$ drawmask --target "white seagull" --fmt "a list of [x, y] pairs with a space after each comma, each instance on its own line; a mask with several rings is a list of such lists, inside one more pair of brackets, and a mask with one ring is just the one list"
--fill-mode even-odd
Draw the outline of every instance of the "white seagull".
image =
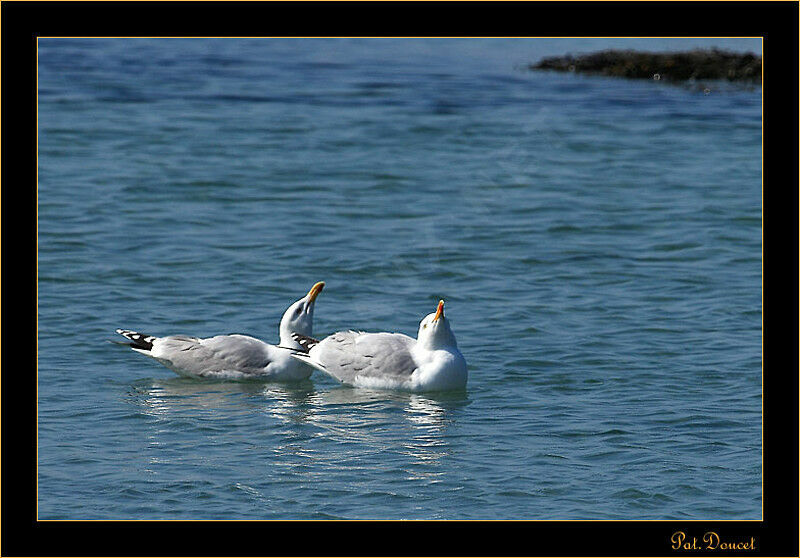
[[181, 376], [223, 379], [262, 379], [284, 381], [297, 381], [309, 378], [313, 369], [290, 357], [293, 351], [305, 349], [292, 336], [297, 334], [311, 336], [315, 301], [326, 283], [318, 282], [311, 289], [306, 296], [292, 304], [285, 312], [280, 323], [280, 346], [275, 346], [249, 336], [237, 334], [216, 336], [204, 339], [182, 335], [155, 337], [133, 331], [121, 329], [115, 330], [132, 342], [115, 342], [131, 346], [133, 350], [153, 358]]
[[440, 300], [436, 312], [426, 316], [420, 323], [417, 339], [398, 333], [370, 333], [351, 331], [341, 331], [333, 334], [320, 341], [301, 334], [292, 334], [293, 338], [305, 348], [306, 353], [295, 352], [290, 356], [319, 370], [348, 385], [377, 389], [396, 389], [416, 392], [465, 389], [467, 381], [467, 364], [457, 347], [456, 340], [444, 313], [444, 301]]

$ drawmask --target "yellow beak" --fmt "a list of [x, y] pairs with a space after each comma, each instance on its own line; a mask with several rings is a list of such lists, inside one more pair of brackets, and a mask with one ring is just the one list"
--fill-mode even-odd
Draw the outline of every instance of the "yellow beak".
[[325, 284], [324, 282], [318, 282], [312, 287], [308, 293], [307, 297], [310, 302], [314, 302], [317, 297], [324, 288]]
[[433, 319], [433, 322], [435, 322], [441, 317], [444, 315], [444, 301], [440, 300], [438, 304], [437, 310], [435, 315]]

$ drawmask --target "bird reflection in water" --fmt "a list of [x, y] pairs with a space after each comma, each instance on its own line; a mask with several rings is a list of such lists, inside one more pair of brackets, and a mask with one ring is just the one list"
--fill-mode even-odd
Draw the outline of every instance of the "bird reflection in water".
[[[465, 392], [434, 394], [417, 394], [339, 386], [318, 391], [311, 381], [294, 384], [251, 382], [205, 382], [181, 378], [165, 380], [147, 380], [132, 385], [130, 393], [144, 414], [159, 421], [188, 421], [205, 432], [204, 442], [216, 445], [235, 444], [232, 448], [245, 443], [251, 450], [264, 452], [264, 458], [271, 464], [272, 473], [283, 480], [303, 485], [316, 480], [322, 481], [338, 470], [350, 474], [385, 467], [387, 462], [380, 457], [390, 452], [398, 456], [397, 471], [408, 481], [437, 482], [446, 469], [442, 463], [451, 452], [446, 432], [458, 421], [459, 409], [471, 404]], [[174, 424], [164, 427], [150, 428], [148, 434], [149, 447], [159, 446], [172, 437]], [[259, 434], [253, 432], [253, 414], [266, 417]]]
[[[301, 425], [312, 423], [316, 410], [311, 400], [315, 392], [311, 381], [288, 384], [257, 382], [228, 382], [200, 381], [188, 378], [171, 378], [164, 380], [141, 380], [131, 385], [128, 394], [143, 416], [150, 418], [150, 426], [142, 430], [146, 439], [145, 455], [149, 465], [166, 464], [198, 459], [209, 461], [214, 451], [197, 452], [198, 447], [205, 444], [218, 448], [229, 447], [232, 452], [241, 451], [274, 452], [284, 464], [296, 464], [307, 462], [311, 453], [302, 440], [308, 436], [300, 433]], [[267, 416], [267, 427], [258, 431], [258, 424], [252, 418], [259, 415]], [[194, 437], [186, 431], [201, 434], [200, 438]], [[289, 427], [276, 429], [275, 424]], [[188, 446], [186, 440], [192, 440]]]
[[223, 411], [227, 413], [241, 414], [263, 409], [264, 401], [271, 405], [270, 414], [278, 419], [304, 423], [308, 418], [307, 413], [311, 408], [308, 404], [310, 396], [314, 393], [313, 383], [309, 381], [287, 384], [256, 382], [218, 382], [202, 381], [186, 378], [171, 378], [166, 380], [150, 380], [137, 382], [132, 385], [129, 394], [141, 407], [143, 413], [154, 418], [168, 418], [171, 413], [188, 411], [213, 412]]
[[370, 455], [392, 452], [407, 456], [410, 460], [404, 460], [403, 471], [407, 480], [425, 480], [434, 482], [441, 473], [440, 461], [450, 453], [445, 433], [454, 420], [457, 409], [471, 403], [464, 392], [433, 394], [418, 394], [358, 388], [340, 387], [316, 394], [316, 399], [324, 408], [324, 412], [320, 413], [318, 425], [325, 428], [329, 437], [348, 455], [337, 460], [342, 467], [367, 469], [373, 464]]
[[450, 454], [450, 450], [445, 433], [454, 420], [452, 412], [453, 407], [464, 406], [470, 403], [466, 398], [438, 400], [425, 395], [411, 394], [404, 410], [406, 419], [413, 428], [413, 435], [403, 445], [403, 453], [412, 458], [410, 465], [406, 470], [406, 480], [420, 480], [433, 483], [440, 481], [439, 477], [443, 475], [444, 470], [441, 466], [441, 461]]

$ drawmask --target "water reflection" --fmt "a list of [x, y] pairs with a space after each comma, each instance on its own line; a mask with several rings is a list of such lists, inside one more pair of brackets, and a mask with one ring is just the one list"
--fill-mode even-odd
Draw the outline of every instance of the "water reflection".
[[[423, 395], [412, 394], [409, 398], [408, 402], [404, 409], [406, 419], [413, 428], [413, 436], [403, 444], [403, 452], [412, 459], [411, 467], [407, 469], [406, 480], [424, 480], [430, 482], [437, 482], [444, 473], [442, 462], [450, 453], [449, 444], [445, 435], [447, 429], [453, 421], [453, 415], [442, 402]], [[460, 403], [468, 404], [468, 400]]]
[[318, 424], [326, 429], [329, 436], [341, 444], [359, 442], [360, 446], [382, 453], [395, 452], [407, 458], [402, 461], [402, 467], [406, 480], [426, 480], [434, 483], [443, 472], [442, 462], [450, 453], [446, 430], [455, 422], [458, 409], [471, 403], [465, 392], [442, 394], [419, 394], [341, 387], [315, 394], [315, 398], [325, 409]]
[[[438, 482], [447, 469], [444, 464], [452, 451], [448, 432], [457, 424], [460, 410], [471, 403], [466, 393], [416, 394], [338, 386], [327, 389], [316, 389], [311, 381], [298, 384], [247, 382], [208, 382], [182, 378], [161, 380], [147, 379], [129, 385], [129, 396], [143, 414], [156, 420], [155, 427], [147, 429], [148, 447], [171, 446], [173, 451], [150, 455], [150, 467], [162, 462], [185, 459], [188, 447], [174, 447], [175, 434], [184, 441], [186, 428], [201, 434], [198, 442], [211, 445], [225, 452], [258, 452], [270, 465], [272, 474], [289, 483], [321, 482], [339, 473], [351, 475], [357, 471], [382, 473], [394, 468], [400, 477], [410, 481]], [[203, 454], [214, 452], [208, 447]]]
[[192, 411], [204, 413], [222, 411], [235, 415], [264, 409], [264, 402], [269, 403], [265, 410], [268, 414], [282, 421], [297, 422], [307, 422], [314, 410], [309, 403], [314, 392], [313, 382], [308, 381], [290, 384], [255, 382], [210, 382], [178, 377], [164, 380], [146, 379], [131, 384], [128, 395], [140, 406], [143, 413], [149, 416], [160, 419], [174, 417], [175, 413], [187, 414]]
[[[148, 379], [135, 382], [128, 387], [128, 396], [143, 415], [155, 420], [143, 431], [146, 443], [144, 471], [155, 475], [156, 468], [196, 460], [205, 463], [231, 455], [276, 454], [276, 463], [293, 466], [308, 464], [313, 455], [306, 442], [308, 437], [297, 434], [297, 426], [314, 423], [317, 410], [312, 401], [315, 391], [312, 381], [289, 384], [257, 382], [216, 382], [177, 377], [166, 379]], [[267, 417], [267, 425], [287, 425], [286, 429], [265, 427], [260, 417]], [[207, 446], [202, 452], [195, 451], [201, 443]], [[237, 483], [234, 488], [242, 489]]]
[[166, 418], [172, 413], [219, 411], [238, 413], [258, 410], [283, 423], [306, 423], [323, 427], [339, 426], [336, 432], [351, 432], [370, 426], [377, 427], [396, 424], [397, 411], [402, 411], [402, 416], [411, 427], [428, 435], [442, 432], [453, 419], [454, 411], [471, 403], [465, 391], [435, 395], [352, 388], [344, 386], [318, 391], [311, 381], [289, 384], [254, 382], [209, 382], [177, 377], [163, 380], [150, 379], [137, 381], [130, 385], [128, 396], [139, 405], [143, 413], [154, 418]]
[[313, 384], [309, 380], [295, 384], [264, 384], [260, 392], [260, 398], [257, 404], [264, 406], [265, 411], [271, 418], [276, 419], [284, 423], [300, 424], [305, 423], [313, 423], [317, 412], [314, 401], [315, 390]]

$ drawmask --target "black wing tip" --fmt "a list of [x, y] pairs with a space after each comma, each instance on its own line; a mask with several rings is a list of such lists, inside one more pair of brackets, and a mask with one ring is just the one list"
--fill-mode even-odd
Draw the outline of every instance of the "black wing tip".
[[153, 346], [153, 341], [158, 338], [153, 336], [149, 336], [135, 331], [120, 329], [119, 328], [114, 331], [131, 341], [129, 344], [132, 348], [146, 350], [151, 350]]
[[292, 339], [296, 341], [302, 348], [306, 352], [321, 342], [314, 338], [295, 333], [291, 334]]

